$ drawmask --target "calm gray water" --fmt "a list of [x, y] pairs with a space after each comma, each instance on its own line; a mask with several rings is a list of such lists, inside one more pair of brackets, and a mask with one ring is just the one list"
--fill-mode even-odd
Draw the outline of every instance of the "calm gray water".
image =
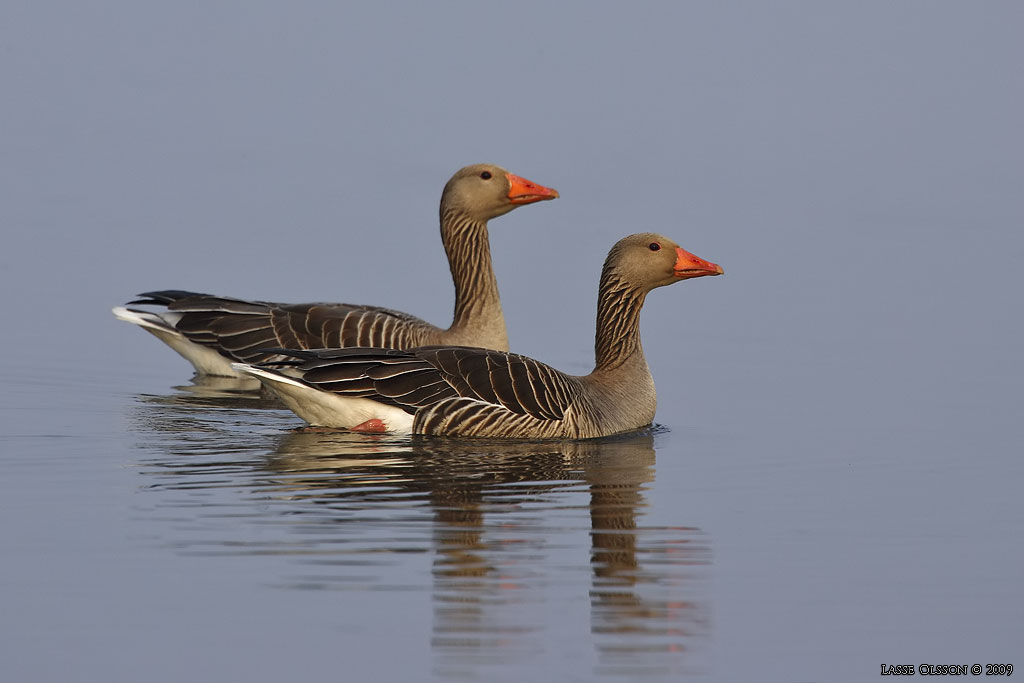
[[[0, 681], [554, 680], [875, 681], [883, 664], [1015, 664], [1024, 641], [1022, 384], [1024, 233], [1021, 5], [1014, 3], [729, 3], [725, 5], [562, 3], [402, 8], [178, 2], [159, 7], [115, 1], [100, 3], [5, 3], [0, 12], [0, 232], [0, 289], [5, 295], [0, 338]], [[436, 205], [443, 182], [462, 164], [490, 160], [562, 192], [561, 200], [521, 209], [492, 223], [492, 246], [513, 348], [575, 374], [590, 369], [597, 276], [607, 249], [625, 233], [657, 229], [726, 273], [652, 292], [643, 315], [644, 346], [660, 393], [657, 425], [647, 433], [586, 444], [490, 444], [297, 433], [298, 419], [236, 386], [192, 385], [188, 366], [150, 336], [114, 319], [108, 311], [142, 290], [181, 288], [280, 301], [343, 300], [401, 308], [441, 324], [452, 314], [451, 285], [437, 236]]]

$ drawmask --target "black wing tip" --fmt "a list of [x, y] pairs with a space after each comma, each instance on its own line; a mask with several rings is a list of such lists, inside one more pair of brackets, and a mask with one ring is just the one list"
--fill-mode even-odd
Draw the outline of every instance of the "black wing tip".
[[205, 297], [210, 295], [184, 290], [156, 290], [135, 295], [139, 298], [129, 302], [125, 305], [133, 305], [137, 304], [148, 305], [168, 305], [176, 301], [193, 297]]

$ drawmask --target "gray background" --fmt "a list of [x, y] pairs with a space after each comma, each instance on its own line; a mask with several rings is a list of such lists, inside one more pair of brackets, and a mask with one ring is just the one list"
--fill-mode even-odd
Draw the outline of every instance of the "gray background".
[[[863, 668], [843, 680], [873, 680], [882, 661], [1009, 661], [1022, 633], [1019, 545], [1010, 539], [1021, 518], [1021, 281], [1024, 253], [1022, 7], [1011, 2], [462, 3], [458, 4], [7, 2], [0, 9], [0, 286], [5, 295], [0, 351], [8, 455], [18, 454], [23, 480], [8, 476], [8, 538], [31, 538], [53, 519], [32, 514], [32, 464], [50, 448], [31, 436], [97, 434], [96, 392], [161, 390], [188, 375], [183, 361], [108, 313], [140, 290], [179, 288], [282, 301], [339, 300], [396, 307], [441, 324], [451, 319], [452, 289], [437, 235], [436, 205], [443, 182], [463, 164], [487, 160], [559, 190], [563, 197], [492, 222], [492, 246], [513, 349], [581, 374], [591, 366], [597, 275], [609, 245], [632, 231], [659, 231], [724, 268], [726, 275], [654, 292], [643, 315], [644, 342], [673, 446], [700, 444], [685, 478], [694, 495], [656, 486], [650, 494], [652, 520], [696, 520], [716, 541], [710, 657], [718, 670], [770, 661], [802, 681], [820, 676], [805, 642]], [[22, 590], [48, 555], [26, 541], [3, 589], [41, 633], [61, 609], [39, 611]], [[863, 547], [842, 540], [866, 525], [882, 534]], [[70, 478], [54, 505], [81, 506]], [[852, 631], [822, 628], [822, 615], [838, 616]], [[845, 570], [866, 561], [867, 574]]]

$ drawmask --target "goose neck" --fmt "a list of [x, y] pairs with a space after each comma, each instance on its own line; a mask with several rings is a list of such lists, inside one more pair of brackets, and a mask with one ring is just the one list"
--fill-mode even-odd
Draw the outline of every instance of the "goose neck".
[[602, 277], [599, 293], [595, 346], [595, 373], [605, 373], [624, 366], [640, 365], [646, 368], [639, 332], [639, 314], [644, 302], [646, 293], [624, 281], [611, 272], [605, 272]]
[[486, 221], [472, 218], [463, 213], [441, 209], [441, 233], [455, 287], [455, 308], [452, 330], [469, 330], [499, 326], [504, 334], [504, 323], [496, 278], [493, 267], [489, 245], [489, 237]]

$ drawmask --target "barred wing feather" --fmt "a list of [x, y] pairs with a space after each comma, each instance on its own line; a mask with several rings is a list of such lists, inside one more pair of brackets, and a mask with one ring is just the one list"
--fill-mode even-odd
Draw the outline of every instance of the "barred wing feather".
[[547, 420], [560, 420], [579, 393], [580, 387], [578, 380], [533, 359], [512, 353], [463, 347], [426, 347], [414, 350], [417, 356], [429, 360], [458, 392], [459, 396], [476, 399], [503, 407], [510, 412]]

